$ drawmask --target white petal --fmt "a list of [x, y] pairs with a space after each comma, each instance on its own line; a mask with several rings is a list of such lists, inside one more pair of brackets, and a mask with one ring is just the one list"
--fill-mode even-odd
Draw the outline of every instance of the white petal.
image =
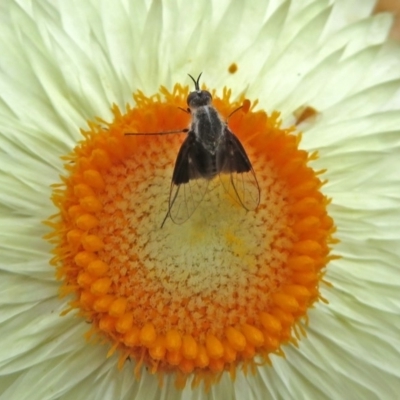
[[[2, 218], [2, 226], [4, 230], [0, 231], [0, 235], [2, 250], [2, 256], [1, 265], [7, 270], [7, 264], [17, 263], [27, 259], [40, 261], [49, 254], [50, 245], [43, 240], [42, 237], [46, 231], [39, 218], [24, 218], [18, 219], [19, 223], [15, 225], [15, 221], [11, 218]], [[41, 270], [47, 269], [48, 265], [44, 265]], [[17, 219], [18, 214], [13, 218]]]
[[[3, 394], [4, 398], [13, 398], [24, 399], [56, 399], [72, 387], [91, 375], [92, 379], [94, 378], [93, 372], [104, 363], [104, 355], [99, 354], [95, 346], [89, 346], [85, 345], [84, 351], [76, 351], [67, 355], [63, 354], [47, 360], [37, 365], [33, 368], [27, 369], [25, 373], [20, 375], [13, 383]], [[58, 346], [62, 346], [61, 342]]]

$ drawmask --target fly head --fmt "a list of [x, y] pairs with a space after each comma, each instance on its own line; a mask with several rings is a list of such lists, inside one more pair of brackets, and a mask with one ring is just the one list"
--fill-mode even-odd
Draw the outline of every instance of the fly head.
[[195, 109], [202, 106], [207, 106], [211, 105], [212, 101], [212, 98], [211, 93], [205, 90], [201, 90], [199, 85], [199, 81], [201, 76], [201, 73], [198, 77], [196, 81], [189, 73], [189, 76], [193, 81], [195, 85], [195, 91], [189, 93], [187, 100], [187, 104], [191, 110]]

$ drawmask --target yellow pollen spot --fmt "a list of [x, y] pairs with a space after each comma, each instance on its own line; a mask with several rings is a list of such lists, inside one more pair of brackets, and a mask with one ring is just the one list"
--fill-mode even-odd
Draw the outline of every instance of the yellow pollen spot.
[[265, 312], [261, 312], [259, 316], [260, 321], [262, 325], [269, 334], [273, 334], [275, 335], [279, 334], [282, 328], [282, 326], [281, 321], [277, 318]]
[[244, 335], [248, 343], [249, 343], [256, 347], [262, 346], [264, 342], [264, 337], [261, 331], [255, 327], [248, 324], [244, 324], [242, 328], [243, 332]]
[[133, 314], [131, 313], [124, 313], [126, 314], [122, 314], [118, 319], [116, 323], [116, 330], [120, 333], [125, 333], [129, 331], [132, 328], [133, 324]]
[[105, 188], [105, 184], [102, 176], [100, 172], [96, 170], [86, 170], [83, 174], [84, 180], [91, 188], [101, 190]]
[[76, 246], [80, 244], [82, 235], [83, 232], [79, 230], [75, 229], [73, 229], [67, 233], [67, 242], [72, 246]]
[[[182, 355], [181, 352], [174, 350], [169, 350], [167, 353], [167, 362], [172, 366], [178, 366], [180, 363], [182, 359]], [[206, 363], [205, 367], [207, 365]]]
[[[61, 213], [45, 222], [55, 231], [47, 236], [55, 247], [52, 262], [62, 283], [60, 294], [74, 296], [69, 305], [92, 324], [87, 338], [99, 336], [110, 344], [109, 357], [116, 351], [120, 356], [119, 368], [129, 359], [135, 360], [134, 372], [137, 377], [144, 366], [152, 373], [175, 374], [177, 386], [183, 387], [190, 378], [194, 387], [204, 381], [206, 386], [218, 381], [223, 371], [228, 371], [234, 380], [237, 368], [253, 371], [262, 358], [270, 365], [269, 354], [283, 355], [282, 345], [295, 344], [305, 332], [300, 323], [307, 322], [308, 309], [322, 298], [319, 291], [327, 263], [336, 257], [330, 254], [335, 226], [327, 211], [329, 200], [320, 191], [324, 183], [319, 177], [323, 171], [314, 171], [308, 164], [318, 157], [298, 148], [301, 137], [293, 128], [283, 130], [277, 111], [269, 115], [262, 111], [255, 111], [256, 101], [252, 103], [243, 97], [231, 102], [231, 91], [225, 88], [221, 97], [212, 90], [213, 104], [223, 118], [229, 118], [228, 125], [242, 143], [252, 163], [260, 188], [260, 203], [256, 211], [247, 211], [224, 188], [231, 178], [228, 174], [213, 179], [197, 209], [184, 224], [176, 225], [168, 218], [160, 228], [169, 207], [168, 199], [174, 163], [185, 135], [125, 136], [130, 132], [162, 132], [183, 129], [189, 126], [191, 116], [185, 112], [188, 88], [176, 85], [172, 92], [162, 87], [159, 94], [149, 97], [140, 92], [134, 94], [135, 106], [124, 112], [113, 106], [114, 121], [107, 123], [100, 120], [90, 123], [83, 139], [66, 159], [63, 185], [55, 185], [52, 200]], [[232, 64], [228, 72], [235, 73], [238, 65]]]
[[243, 351], [246, 346], [246, 339], [244, 335], [239, 331], [233, 327], [228, 327], [226, 333], [226, 337], [229, 343], [229, 344], [234, 350], [239, 351]]
[[230, 364], [232, 363], [236, 360], [237, 352], [227, 341], [225, 342], [223, 342], [224, 352], [224, 362]]
[[236, 63], [233, 63], [229, 66], [228, 71], [229, 73], [234, 74], [236, 71], [237, 73], [238, 67]]
[[96, 278], [86, 272], [80, 272], [78, 276], [77, 281], [78, 285], [82, 287], [87, 287], [91, 285], [95, 280]]
[[310, 106], [302, 106], [297, 109], [293, 113], [296, 119], [296, 125], [298, 125], [304, 121], [313, 118], [318, 114], [317, 110]]
[[155, 360], [160, 360], [164, 359], [166, 351], [165, 344], [165, 340], [164, 338], [159, 336], [156, 339], [149, 350], [149, 353], [151, 357]]
[[[107, 312], [110, 306], [114, 299], [113, 296], [109, 295], [102, 295], [104, 296], [97, 297], [97, 298], [94, 302], [93, 306], [94, 310], [101, 313], [103, 312]], [[91, 291], [94, 296], [97, 293], [93, 293], [93, 289], [91, 287]]]
[[123, 342], [126, 346], [131, 347], [136, 346], [139, 344], [140, 338], [140, 331], [138, 327], [134, 326], [133, 326], [129, 329], [128, 329], [123, 337]]
[[104, 246], [104, 244], [100, 238], [98, 236], [94, 235], [87, 235], [83, 236], [81, 241], [84, 249], [89, 252], [97, 252], [101, 250]]
[[76, 224], [78, 228], [85, 231], [89, 231], [90, 229], [95, 228], [98, 224], [98, 219], [92, 215], [90, 214], [85, 214], [78, 216], [76, 219]]
[[199, 345], [197, 353], [197, 356], [195, 361], [195, 365], [199, 368], [205, 368], [209, 365], [210, 361], [210, 359], [207, 353], [207, 351], [204, 345]]
[[96, 295], [106, 294], [110, 288], [111, 284], [111, 279], [109, 278], [100, 278], [102, 279], [98, 279], [94, 282], [93, 283], [90, 288], [91, 292]]
[[172, 351], [176, 351], [180, 349], [182, 344], [182, 340], [181, 335], [176, 329], [170, 329], [166, 334], [166, 346], [167, 350]]
[[[74, 260], [76, 264], [80, 267], [85, 267], [87, 266], [96, 259], [96, 257], [94, 253], [86, 251], [80, 251], [75, 255]], [[79, 241], [74, 242], [78, 247], [80, 240]], [[79, 235], [79, 237], [81, 240], [81, 235]]]
[[143, 327], [140, 332], [140, 340], [143, 345], [147, 347], [148, 347], [154, 343], [157, 337], [157, 335], [154, 327], [152, 323], [148, 323], [143, 326]]
[[99, 259], [91, 261], [85, 265], [87, 265], [87, 271], [92, 274], [96, 276], [102, 276], [106, 274], [109, 269], [108, 265]]
[[211, 334], [208, 334], [206, 338], [206, 346], [207, 352], [210, 358], [214, 359], [216, 358], [220, 358], [223, 356], [224, 350], [222, 344], [218, 338]]
[[198, 351], [198, 347], [197, 343], [194, 338], [190, 335], [184, 335], [182, 339], [182, 356], [187, 359], [191, 360], [196, 358]]
[[80, 205], [82, 206], [83, 210], [90, 212], [98, 212], [102, 209], [102, 205], [100, 201], [94, 196], [86, 196], [80, 200]]
[[115, 300], [114, 300], [110, 307], [109, 312], [110, 315], [116, 317], [123, 316], [126, 309], [127, 305], [128, 302], [126, 298], [119, 298]]

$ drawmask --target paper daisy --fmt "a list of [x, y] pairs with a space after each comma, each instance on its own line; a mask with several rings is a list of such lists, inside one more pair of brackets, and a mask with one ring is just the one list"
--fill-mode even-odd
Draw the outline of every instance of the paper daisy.
[[[400, 47], [386, 39], [391, 23], [391, 15], [370, 16], [374, 2], [293, 1], [160, 4], [156, 2], [29, 3], [10, 0], [2, 4], [0, 133], [2, 293], [0, 372], [1, 399], [36, 399], [285, 398], [396, 398], [399, 375], [398, 235], [399, 205]], [[182, 147], [197, 110], [187, 96], [197, 90], [187, 73], [197, 76], [203, 71], [200, 87], [210, 92], [223, 129], [233, 132], [241, 144], [214, 144], [204, 153], [206, 147]], [[233, 152], [237, 151], [246, 168], [231, 172]], [[216, 148], [226, 150], [213, 161], [204, 161]], [[127, 135], [187, 130], [180, 133], [160, 135]], [[207, 168], [211, 165], [223, 172], [212, 178]]]

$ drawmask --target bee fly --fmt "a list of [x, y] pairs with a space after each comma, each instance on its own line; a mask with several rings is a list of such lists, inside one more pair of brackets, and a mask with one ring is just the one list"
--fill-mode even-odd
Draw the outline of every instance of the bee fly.
[[[181, 224], [190, 218], [202, 200], [206, 192], [210, 181], [218, 176], [226, 192], [247, 210], [256, 210], [260, 200], [260, 189], [250, 161], [240, 141], [231, 131], [213, 106], [211, 93], [205, 90], [201, 90], [199, 84], [201, 73], [196, 81], [190, 74], [189, 76], [195, 84], [195, 91], [189, 93], [187, 100], [188, 107], [187, 112], [191, 113], [192, 119], [189, 129], [155, 133], [149, 135], [167, 134], [187, 132], [187, 136], [178, 153], [172, 177], [169, 199], [169, 208], [161, 227], [169, 216], [175, 224]], [[126, 135], [147, 135], [144, 133], [126, 133]]]

